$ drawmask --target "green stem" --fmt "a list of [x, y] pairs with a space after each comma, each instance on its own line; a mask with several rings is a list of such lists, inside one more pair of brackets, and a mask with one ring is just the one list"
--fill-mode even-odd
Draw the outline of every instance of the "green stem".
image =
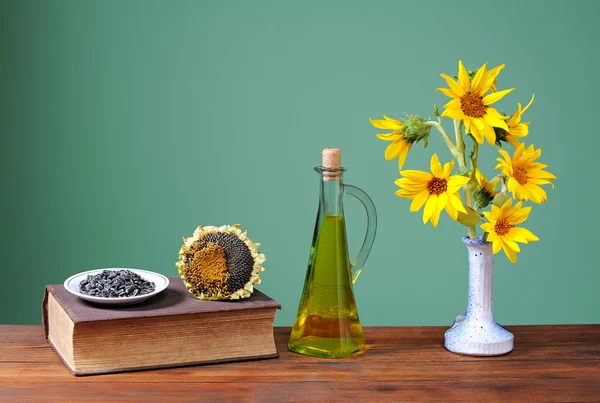
[[444, 141], [448, 147], [454, 158], [458, 159], [458, 151], [456, 146], [441, 124], [441, 122], [429, 121], [422, 123], [427, 126], [436, 128], [441, 135]]
[[[466, 168], [466, 158], [465, 153], [466, 147], [463, 139], [462, 130], [462, 121], [460, 120], [454, 119], [454, 126], [456, 141], [456, 147], [458, 155], [458, 158], [457, 158], [460, 168]], [[465, 199], [465, 203], [467, 207], [472, 208], [473, 204], [472, 193], [472, 188], [471, 181], [463, 186], [463, 190]], [[473, 239], [477, 237], [475, 226], [469, 226], [468, 231], [469, 237]]]
[[465, 153], [466, 147], [463, 139], [462, 132], [462, 121], [454, 119], [454, 126], [456, 142], [456, 147], [459, 154], [457, 159], [460, 167], [462, 168], [466, 168], [466, 160]]
[[473, 138], [473, 157], [471, 160], [471, 165], [472, 173], [471, 180], [474, 184], [476, 181], [476, 172], [478, 165], [478, 155], [479, 145], [476, 140]]

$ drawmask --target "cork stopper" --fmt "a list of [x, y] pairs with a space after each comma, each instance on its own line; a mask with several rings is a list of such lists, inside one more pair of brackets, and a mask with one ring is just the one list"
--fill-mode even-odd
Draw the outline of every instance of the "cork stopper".
[[[322, 167], [327, 168], [339, 169], [341, 166], [341, 149], [327, 148], [322, 150]], [[340, 174], [336, 172], [323, 172], [323, 180], [327, 181], [340, 180]]]

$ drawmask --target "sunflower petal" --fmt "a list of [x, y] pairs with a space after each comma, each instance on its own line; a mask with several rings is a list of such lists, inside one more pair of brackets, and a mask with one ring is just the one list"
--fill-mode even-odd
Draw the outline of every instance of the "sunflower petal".
[[402, 170], [401, 172], [400, 170], [400, 175], [413, 181], [420, 182], [427, 182], [431, 180], [432, 178], [432, 174], [424, 171], [416, 170]]
[[444, 178], [448, 178], [450, 175], [454, 166], [455, 162], [456, 161], [452, 160], [451, 161], [445, 164], [444, 163], [443, 172]]
[[446, 210], [449, 216], [455, 221], [457, 221], [458, 217], [458, 212], [457, 210], [453, 208], [451, 204], [447, 204], [446, 206]]
[[485, 92], [481, 92], [481, 86], [482, 82], [486, 76], [487, 72], [487, 63], [486, 63], [482, 66], [481, 66], [479, 70], [478, 70], [473, 78], [471, 85], [471, 92], [476, 95], [483, 96]]
[[408, 152], [411, 148], [413, 144], [407, 143], [406, 143], [405, 147], [402, 148], [398, 156], [398, 167], [399, 171], [401, 171], [405, 162]]
[[389, 117], [384, 114], [383, 115], [384, 119], [388, 121], [392, 122], [400, 126], [403, 126], [400, 121]]
[[502, 248], [502, 243], [501, 239], [497, 239], [497, 240], [493, 242], [492, 247], [493, 245], [493, 253], [495, 254], [499, 252]]
[[519, 124], [521, 119], [521, 104], [519, 103], [517, 103], [518, 107], [517, 110], [510, 118], [507, 123], [508, 126], [511, 127], [515, 126]]
[[[484, 134], [474, 123], [471, 127], [471, 133], [477, 142], [479, 144], [483, 144], [484, 140]], [[472, 120], [475, 121], [475, 120], [476, 119]]]
[[389, 130], [399, 130], [403, 128], [402, 125], [399, 125], [393, 122], [391, 122], [387, 120], [378, 120], [369, 118], [370, 121], [373, 126], [380, 129]]
[[503, 236], [503, 241], [505, 245], [517, 252], [520, 252], [520, 248], [518, 244], [514, 241], [509, 239], [505, 236]]
[[462, 97], [465, 93], [465, 90], [452, 78], [444, 73], [442, 73], [441, 76], [446, 82], [450, 88], [453, 93], [457, 95], [453, 98], [458, 98]]
[[454, 119], [460, 120], [465, 118], [465, 116], [461, 109], [445, 109], [442, 114], [442, 116], [447, 117]]
[[496, 78], [500, 72], [505, 66], [504, 63], [503, 65], [497, 66], [489, 70], [488, 71], [485, 78], [482, 82], [480, 88], [480, 93], [485, 94], [490, 88], [494, 87], [492, 92], [496, 92], [494, 84], [496, 82]]
[[521, 112], [521, 113], [525, 113], [526, 110], [530, 107], [534, 100], [535, 95], [533, 94], [532, 93], [532, 97], [530, 101], [527, 105]]
[[400, 133], [396, 132], [393, 132], [389, 133], [384, 133], [376, 134], [377, 138], [387, 141], [394, 141], [399, 140], [402, 136]]
[[507, 220], [510, 225], [517, 225], [523, 223], [528, 217], [531, 211], [531, 206], [521, 207], [523, 202], [519, 202], [514, 207], [510, 209], [505, 212], [502, 212], [503, 215]]
[[447, 192], [450, 193], [456, 193], [462, 186], [468, 182], [469, 182], [470, 178], [458, 175], [454, 175], [456, 176], [450, 176], [447, 180]]
[[459, 96], [452, 91], [451, 89], [445, 88], [436, 88], [436, 91], [441, 92], [445, 95], [451, 98], [460, 98], [460, 96]]
[[430, 167], [431, 173], [435, 175], [436, 170], [440, 169], [441, 171], [441, 165], [438, 157], [436, 153], [435, 152], [432, 156], [430, 163]]
[[511, 248], [507, 246], [504, 246], [503, 248], [505, 253], [508, 258], [513, 264], [516, 263], [517, 259], [516, 252]]
[[[480, 227], [481, 229], [491, 235], [492, 229], [493, 231], [493, 226], [491, 223], [487, 222], [486, 222], [480, 225]], [[493, 239], [490, 239], [488, 234], [488, 241], [493, 241]], [[494, 234], [495, 236], [495, 233]]]
[[490, 125], [494, 127], [498, 127], [503, 129], [507, 131], [509, 130], [509, 128], [504, 120], [500, 119], [488, 112], [490, 109], [495, 110], [495, 108], [489, 107], [488, 107], [486, 111], [486, 115], [484, 115], [484, 120]]
[[408, 199], [414, 199], [418, 193], [419, 192], [412, 191], [408, 191], [404, 189], [400, 189], [395, 192], [395, 193], [397, 196]]
[[518, 138], [522, 138], [528, 135], [529, 130], [527, 125], [523, 123], [520, 123], [509, 128], [508, 133], [513, 136]]
[[506, 235], [509, 238], [515, 241], [525, 243], [539, 241], [539, 238], [530, 231], [524, 228], [520, 227], [512, 227]]
[[460, 109], [461, 107], [461, 100], [457, 98], [456, 98], [454, 99], [453, 99], [444, 105], [444, 108], [449, 109]]
[[467, 93], [470, 89], [470, 79], [468, 73], [463, 64], [459, 59], [458, 70], [458, 77], [459, 83], [462, 89]]
[[483, 96], [482, 102], [486, 105], [490, 105], [498, 101], [508, 94], [514, 90], [514, 88], [510, 88], [512, 89], [508, 89], [496, 92], [489, 94], [484, 97]]
[[419, 192], [427, 188], [427, 183], [419, 182], [413, 182], [406, 178], [401, 178], [393, 182], [399, 187], [408, 191]]
[[391, 143], [390, 143], [388, 147], [386, 149], [384, 155], [386, 160], [390, 160], [396, 158], [398, 155], [403, 145], [403, 143], [399, 141], [395, 141]]
[[502, 120], [508, 120], [509, 118], [508, 116], [501, 114], [494, 108], [493, 107], [489, 107], [485, 110], [487, 114]]
[[424, 211], [423, 214], [423, 224], [427, 223], [431, 217], [436, 208], [437, 204], [437, 196], [435, 195], [430, 195], [425, 205]]
[[514, 147], [517, 148], [520, 144], [515, 137], [509, 134], [508, 133], [505, 137], [508, 142]]
[[463, 213], [467, 214], [467, 211], [462, 203], [462, 202], [459, 197], [455, 194], [449, 194], [448, 196], [450, 203], [450, 204], [454, 209]]
[[410, 210], [411, 212], [415, 212], [419, 211], [426, 202], [429, 197], [429, 193], [427, 190], [423, 190], [415, 196], [410, 206]]
[[470, 132], [471, 128], [471, 118], [466, 116], [465, 116], [463, 120], [463, 122], [465, 126], [465, 134], [467, 134]]
[[438, 211], [434, 211], [431, 216], [430, 221], [433, 227], [436, 228], [440, 217], [440, 212]]
[[487, 139], [490, 146], [494, 146], [494, 145], [496, 141], [496, 135], [494, 130], [492, 126], [485, 120], [483, 121], [484, 125], [484, 132], [486, 139]]
[[438, 199], [436, 211], [439, 214], [446, 206], [448, 202], [448, 195], [445, 193], [440, 193], [442, 194], [438, 195]]

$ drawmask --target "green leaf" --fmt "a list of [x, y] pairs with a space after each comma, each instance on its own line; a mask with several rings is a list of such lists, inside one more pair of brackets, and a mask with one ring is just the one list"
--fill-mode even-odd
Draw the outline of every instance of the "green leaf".
[[458, 213], [457, 221], [465, 226], [469, 227], [474, 226], [482, 220], [480, 215], [477, 211], [472, 208], [465, 206], [466, 211], [468, 212], [466, 214], [461, 212]]

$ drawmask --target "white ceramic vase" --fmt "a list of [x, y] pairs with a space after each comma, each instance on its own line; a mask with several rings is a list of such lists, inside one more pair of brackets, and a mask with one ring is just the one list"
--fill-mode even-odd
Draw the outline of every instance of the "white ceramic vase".
[[486, 242], [479, 238], [475, 239], [465, 237], [462, 242], [467, 246], [469, 261], [469, 272], [468, 305], [466, 314], [457, 316], [453, 326], [445, 332], [445, 347], [452, 352], [460, 354], [476, 356], [492, 356], [506, 354], [513, 350], [514, 343], [514, 335], [494, 321], [492, 309], [492, 292], [493, 270], [494, 263], [491, 243]]

